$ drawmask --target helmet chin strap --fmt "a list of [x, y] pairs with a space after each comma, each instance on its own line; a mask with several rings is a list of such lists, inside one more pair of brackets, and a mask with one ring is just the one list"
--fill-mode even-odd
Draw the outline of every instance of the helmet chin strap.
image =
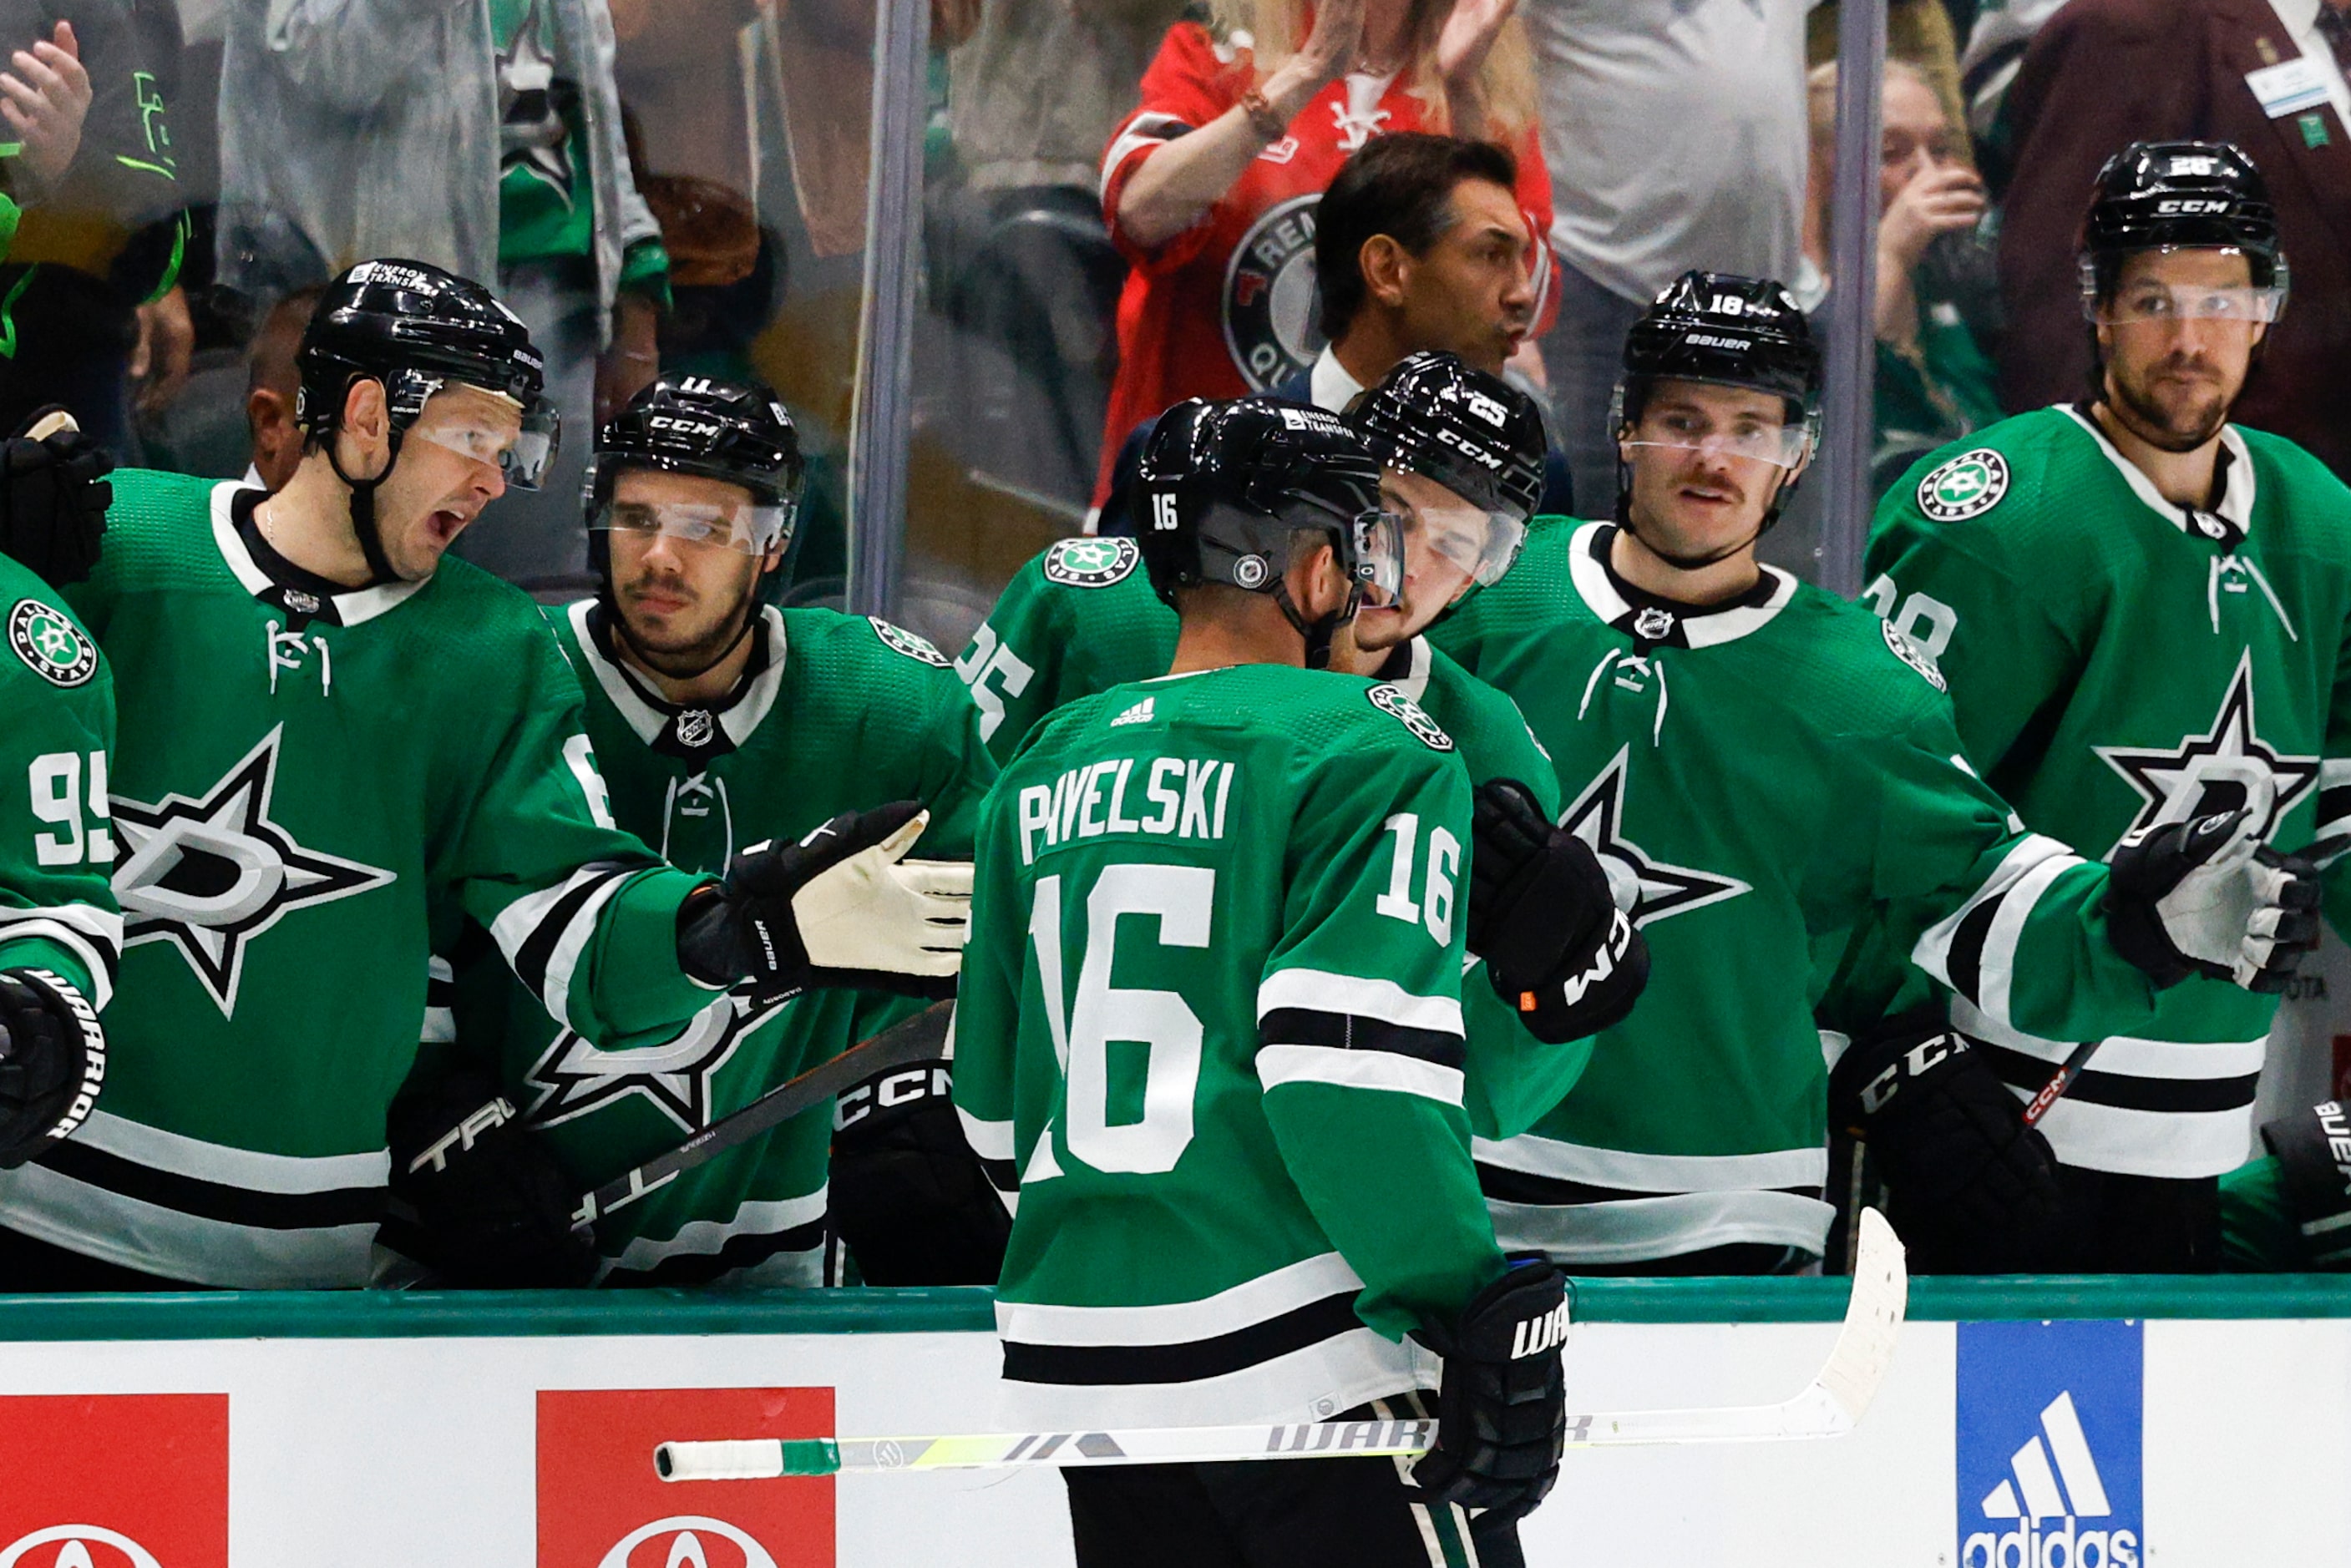
[[357, 479], [344, 471], [336, 450], [337, 432], [329, 433], [325, 445], [331, 470], [350, 490], [349, 508], [353, 533], [370, 573], [367, 587], [401, 582], [383, 548], [375, 512], [375, 493], [398, 462], [402, 433], [396, 426], [389, 431], [390, 452], [381, 471], [371, 479]]
[[1304, 618], [1287, 588], [1286, 579], [1276, 577], [1270, 595], [1289, 623], [1300, 634], [1304, 643], [1304, 667], [1313, 671], [1329, 669], [1332, 640], [1338, 628], [1351, 620], [1360, 597], [1360, 589], [1352, 586], [1347, 606], [1311, 623]]

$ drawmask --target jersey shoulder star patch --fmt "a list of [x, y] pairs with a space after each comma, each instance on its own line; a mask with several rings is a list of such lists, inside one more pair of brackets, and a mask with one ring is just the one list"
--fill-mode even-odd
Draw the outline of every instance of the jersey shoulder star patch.
[[1991, 510], [2003, 499], [2010, 488], [2011, 474], [2006, 456], [1991, 447], [1979, 447], [1950, 459], [1926, 474], [1917, 488], [1917, 502], [1922, 514], [1933, 522], [1949, 523], [1969, 520]]
[[1058, 541], [1046, 554], [1042, 573], [1049, 581], [1066, 587], [1092, 588], [1109, 587], [1128, 577], [1141, 560], [1139, 547], [1131, 538], [1076, 537]]
[[1393, 685], [1376, 684], [1369, 689], [1367, 695], [1373, 705], [1398, 720], [1416, 738], [1431, 750], [1448, 753], [1455, 749], [1454, 740], [1419, 705]]
[[884, 645], [899, 654], [920, 662], [941, 668], [949, 668], [952, 661], [927, 639], [877, 617], [868, 618], [877, 637]]
[[1938, 691], [1948, 692], [1948, 683], [1933, 659], [1917, 642], [1889, 621], [1880, 620], [1878, 624], [1886, 646], [1897, 659], [1916, 671]]
[[36, 598], [19, 599], [9, 614], [7, 628], [9, 647], [29, 669], [54, 685], [69, 689], [88, 683], [97, 670], [99, 651], [89, 638], [63, 612]]

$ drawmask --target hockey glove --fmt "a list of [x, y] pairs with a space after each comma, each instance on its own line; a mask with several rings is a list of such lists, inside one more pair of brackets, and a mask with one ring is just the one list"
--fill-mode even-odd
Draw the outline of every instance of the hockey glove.
[[435, 1272], [441, 1284], [467, 1288], [506, 1289], [584, 1286], [593, 1279], [598, 1257], [587, 1236], [572, 1230], [572, 1213], [584, 1186], [565, 1169], [550, 1148], [523, 1126], [514, 1107], [485, 1075], [461, 1074], [395, 1102], [389, 1123], [392, 1195], [414, 1210], [419, 1231], [412, 1238], [402, 1226], [396, 1231], [397, 1244]]
[[2262, 1128], [2262, 1138], [2277, 1162], [2284, 1204], [2302, 1238], [2306, 1267], [2335, 1272], [2351, 1271], [2351, 1107], [2339, 1101], [2328, 1101], [2298, 1114], [2270, 1122]]
[[1611, 896], [1609, 878], [1589, 846], [1547, 819], [1524, 784], [1506, 778], [1490, 780], [1476, 790], [1468, 946], [1485, 961], [1490, 983], [1536, 1037], [1555, 1044], [1583, 1038], [1622, 1021], [1644, 989], [1650, 967], [1646, 943]]
[[2230, 981], [2249, 992], [2283, 992], [2300, 961], [2318, 945], [2321, 883], [2315, 868], [2303, 857], [2282, 856], [2256, 840], [2257, 814], [2240, 809], [2184, 823], [2158, 824], [2127, 836], [2113, 854], [2105, 909], [2113, 947], [2163, 988], [2197, 974]]
[[47, 969], [0, 970], [0, 1168], [16, 1168], [73, 1134], [94, 1108], [106, 1072], [106, 1045], [96, 1011], [69, 981]]
[[678, 958], [686, 973], [706, 984], [727, 988], [748, 980], [756, 995], [773, 998], [822, 986], [890, 990], [939, 1000], [952, 995], [967, 935], [973, 868], [967, 864], [904, 859], [930, 818], [918, 803], [909, 801], [835, 817], [792, 845], [757, 844], [737, 856], [723, 883], [691, 894], [678, 914]]
[[[113, 490], [105, 477], [115, 466], [113, 458], [78, 429], [64, 410], [53, 407], [37, 411], [19, 433], [0, 443], [0, 549], [56, 587], [87, 580], [97, 563]], [[36, 439], [29, 431], [54, 423], [51, 432]]]
[[1445, 1501], [1508, 1520], [1522, 1517], [1540, 1504], [1557, 1480], [1565, 1436], [1564, 1386], [1560, 1350], [1569, 1316], [1566, 1278], [1545, 1261], [1520, 1262], [1478, 1293], [1451, 1325], [1427, 1324], [1418, 1336], [1443, 1357], [1437, 1444], [1413, 1469], [1413, 1480]]
[[954, 1106], [949, 1063], [940, 1059], [889, 1068], [838, 1096], [831, 1155], [830, 1205], [836, 1229], [856, 1261], [864, 1283], [877, 1286], [994, 1284], [1000, 1272], [1011, 1218], [967, 1140]]
[[1901, 1229], [1916, 1251], [1921, 1240], [1933, 1237], [1934, 1272], [2003, 1273], [2032, 1266], [2058, 1217], [2060, 1196], [2053, 1153], [2044, 1135], [2022, 1123], [2022, 1106], [1984, 1058], [1941, 1021], [1896, 1023], [1873, 1037], [1856, 1039], [1835, 1064], [1828, 1080], [1831, 1123], [1865, 1140], [1894, 1194], [1897, 1211], [1912, 1217]]

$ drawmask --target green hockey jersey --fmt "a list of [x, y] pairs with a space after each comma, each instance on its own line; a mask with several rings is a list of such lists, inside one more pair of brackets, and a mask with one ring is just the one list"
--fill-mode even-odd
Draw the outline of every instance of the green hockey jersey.
[[1631, 1265], [1730, 1245], [1820, 1254], [1826, 1231], [1823, 1057], [1811, 1007], [1810, 942], [1877, 910], [1908, 935], [1915, 962], [2001, 1018], [2053, 1033], [2139, 1021], [2150, 1013], [2153, 988], [2105, 939], [2103, 868], [2019, 828], [2006, 806], [1966, 767], [1933, 664], [1885, 625], [1771, 566], [1743, 598], [1701, 610], [1645, 597], [1608, 566], [1613, 524], [1545, 522], [1509, 576], [1471, 600], [1437, 633], [1468, 667], [1517, 698], [1560, 770], [1568, 826], [1629, 888], [1654, 963], [1649, 987], [1625, 1023], [1602, 1034], [1585, 1078], [1531, 1134], [1477, 1147], [1500, 1241], [1585, 1266]]
[[[725, 703], [686, 708], [667, 701], [617, 658], [602, 608], [584, 600], [549, 615], [586, 692], [586, 729], [603, 770], [616, 819], [682, 869], [719, 874], [737, 851], [765, 839], [797, 839], [840, 812], [919, 798], [933, 815], [914, 853], [928, 858], [969, 859], [979, 804], [997, 770], [977, 738], [977, 714], [945, 659], [925, 640], [892, 626], [821, 608], [765, 609], [746, 677]], [[665, 1044], [610, 1051], [563, 1027], [493, 959], [459, 976], [454, 1033], [463, 1052], [496, 1051], [508, 1096], [587, 1190], [679, 1144], [694, 1132], [924, 1005], [913, 999], [826, 990], [778, 1003], [733, 994], [714, 1002]], [[598, 1224], [606, 1283], [821, 1284], [832, 1105], [829, 1102], [679, 1177]]]
[[[1868, 603], [1935, 655], [1949, 682], [1966, 754], [2033, 829], [2095, 860], [2178, 796], [2198, 815], [2241, 802], [2241, 784], [2224, 780], [2208, 795], [2202, 772], [2215, 759], [2258, 759], [2276, 782], [2277, 812], [2262, 831], [2283, 849], [2351, 828], [2351, 691], [2345, 681], [2346, 636], [2351, 636], [2351, 492], [2296, 445], [2255, 431], [2225, 428], [2220, 502], [2210, 513], [2169, 504], [2081, 410], [2056, 407], [2011, 419], [1924, 460], [1880, 503], [1867, 557]], [[2252, 1142], [2252, 1102], [2277, 999], [2216, 984], [2189, 984], [2166, 993], [2154, 1019], [2106, 1042], [2040, 1126], [2063, 1161], [2090, 1168], [2165, 1178], [2216, 1177], [2244, 1161]], [[2022, 1097], [2035, 1093], [2076, 1042], [1988, 1017], [1962, 997], [1951, 1015]], [[2346, 883], [2330, 877], [2329, 914], [2343, 925]]]
[[78, 1135], [37, 1163], [0, 1177], [0, 1225], [154, 1275], [230, 1287], [315, 1287], [366, 1283], [388, 1167], [385, 1109], [415, 1057], [427, 976], [429, 905], [456, 904], [484, 926], [534, 994], [572, 1027], [613, 1046], [671, 1031], [711, 999], [676, 963], [674, 910], [698, 879], [661, 867], [638, 841], [611, 826], [572, 676], [529, 598], [462, 562], [448, 560], [430, 581], [342, 591], [276, 557], [251, 522], [260, 492], [171, 475], [118, 472], [103, 561], [90, 582], [68, 595], [117, 672], [120, 744], [111, 758], [112, 886], [126, 919], [120, 984], [106, 1020], [112, 1050], [103, 1104]]
[[5, 614], [7, 650], [0, 659], [0, 970], [42, 969], [61, 976], [95, 1006], [104, 1008], [112, 992], [122, 940], [121, 919], [108, 879], [115, 851], [107, 790], [116, 715], [110, 669], [96, 643], [49, 587], [17, 562], [0, 556], [0, 616]]
[[1449, 736], [1393, 687], [1280, 666], [1243, 666], [1122, 686], [1064, 708], [1014, 758], [983, 810], [973, 923], [957, 1004], [955, 1094], [975, 1150], [1019, 1172], [1017, 1212], [997, 1304], [1014, 1418], [1049, 1426], [1171, 1425], [1311, 1419], [1432, 1382], [1428, 1355], [1401, 1335], [1426, 1315], [1449, 1315], [1504, 1268], [1476, 1188], [1462, 1100], [1462, 858], [1469, 830], [1469, 784]]
[[[980, 732], [999, 762], [1008, 761], [1044, 718], [1072, 700], [1165, 673], [1174, 659], [1178, 627], [1176, 615], [1152, 588], [1133, 539], [1071, 537], [1048, 548], [1017, 573], [956, 664], [979, 713]], [[1514, 702], [1419, 637], [1394, 649], [1378, 677], [1417, 703], [1455, 742], [1474, 784], [1506, 776], [1527, 784], [1547, 814], [1556, 816], [1560, 805], [1554, 773]], [[1527, 1033], [1479, 971], [1463, 992], [1468, 1033], [1468, 1112], [1479, 1136], [1504, 1137], [1523, 1130], [1572, 1087], [1590, 1059], [1590, 1041], [1549, 1045]]]

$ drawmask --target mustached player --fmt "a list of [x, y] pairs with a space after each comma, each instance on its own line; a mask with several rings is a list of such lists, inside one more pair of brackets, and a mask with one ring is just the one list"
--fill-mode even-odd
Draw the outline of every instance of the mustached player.
[[[2235, 770], [2257, 767], [2274, 784], [2275, 808], [2252, 826], [2258, 837], [2297, 847], [2351, 827], [2351, 702], [2343, 655], [2351, 618], [2351, 492], [2293, 442], [2227, 422], [2286, 303], [2288, 272], [2262, 177], [2244, 152], [2226, 143], [2166, 142], [2132, 145], [2101, 171], [2082, 233], [2083, 306], [2095, 347], [2092, 387], [2084, 400], [2010, 419], [1924, 460], [1880, 503], [1867, 557], [1872, 607], [1938, 656], [1970, 757], [2037, 832], [2095, 858], [2159, 818], [2236, 808], [2247, 794]], [[2066, 1208], [2053, 1270], [2175, 1272], [2216, 1268], [2220, 1240], [2216, 1179], [2244, 1159], [2275, 994], [2191, 984], [2167, 994], [2154, 1017], [2107, 1040], [2041, 1124], [2060, 1161]], [[1989, 1017], [1962, 997], [1950, 1018], [2021, 1099], [2036, 1093], [2081, 1037]]]
[[[1628, 1009], [1646, 978], [1646, 956], [1630, 925], [1609, 913], [1602, 874], [1585, 848], [1552, 828], [1560, 805], [1553, 772], [1513, 702], [1434, 648], [1424, 633], [1442, 615], [1510, 570], [1542, 487], [1545, 436], [1535, 403], [1507, 382], [1433, 350], [1406, 357], [1343, 416], [1382, 462], [1382, 504], [1402, 523], [1404, 589], [1395, 603], [1365, 607], [1330, 638], [1329, 669], [1385, 680], [1414, 700], [1454, 739], [1479, 792], [1471, 950], [1486, 958], [1486, 982], [1468, 987], [1470, 1120], [1482, 1135], [1521, 1130], [1571, 1088], [1589, 1055], [1588, 1035]], [[1016, 575], [957, 664], [981, 712], [981, 733], [1003, 760], [1053, 711], [1076, 698], [1166, 671], [1178, 640], [1178, 618], [1142, 568], [1143, 551], [1134, 540], [1082, 537], [1054, 545]], [[1164, 417], [1196, 418], [1196, 401]]]
[[[0, 1179], [0, 1273], [16, 1288], [136, 1288], [165, 1281], [241, 1287], [356, 1286], [370, 1279], [387, 1174], [386, 1107], [413, 1063], [425, 998], [428, 909], [458, 907], [486, 929], [521, 980], [563, 1023], [608, 1046], [665, 1039], [722, 989], [751, 976], [777, 994], [826, 977], [877, 925], [923, 919], [928, 903], [893, 873], [877, 836], [743, 857], [724, 884], [669, 867], [611, 822], [581, 720], [578, 686], [528, 597], [441, 553], [512, 482], [535, 480], [556, 435], [540, 394], [541, 363], [520, 323], [480, 286], [423, 265], [380, 260], [354, 266], [329, 286], [300, 348], [307, 452], [293, 480], [275, 494], [159, 473], [118, 472], [100, 565], [68, 598], [114, 667], [120, 732], [110, 771], [114, 890], [126, 919], [106, 1101], [76, 1138]], [[952, 951], [917, 967], [952, 970]]]
[[[1825, 1072], [1810, 997], [1810, 945], [1877, 913], [1920, 968], [1985, 1012], [2054, 1038], [2143, 1023], [2185, 950], [2230, 955], [2254, 981], [2292, 966], [2306, 936], [2283, 906], [2315, 893], [2308, 879], [2257, 858], [2226, 819], [2166, 827], [2103, 867], [2027, 833], [1965, 762], [1934, 665], [1885, 624], [1753, 558], [1812, 452], [1821, 358], [1800, 309], [1776, 282], [1692, 272], [1663, 292], [1627, 337], [1616, 426], [1621, 461], [1616, 519], [1545, 532], [1505, 578], [1435, 632], [1472, 670], [1517, 698], [1554, 761], [1570, 804], [1564, 821], [1633, 892], [1633, 917], [1671, 986], [1652, 987], [1624, 1023], [1602, 1034], [1584, 1080], [1528, 1135], [1477, 1146], [1499, 1239], [1588, 1272], [1751, 1272], [1792, 1268], [1821, 1255], [1833, 1210], [1823, 1199]], [[2050, 1201], [2048, 1163], [1981, 1063], [1950, 1041], [1868, 1042], [1851, 1052], [1876, 1149], [2013, 1209]]]
[[1438, 1450], [1407, 1475], [1385, 1459], [1068, 1471], [1077, 1560], [1082, 1564], [1425, 1564], [1462, 1560], [1466, 1503], [1497, 1533], [1541, 1499], [1556, 1472], [1563, 1420], [1557, 1348], [1542, 1327], [1563, 1306], [1563, 1281], [1550, 1266], [1506, 1264], [1477, 1196], [1462, 1104], [1462, 895], [1455, 878], [1470, 830], [1471, 789], [1450, 737], [1394, 687], [1301, 669], [1364, 603], [1394, 596], [1400, 577], [1391, 519], [1377, 512], [1379, 467], [1359, 440], [1321, 410], [1249, 400], [1163, 419], [1143, 460], [1148, 504], [1175, 525], [1146, 534], [1147, 568], [1181, 618], [1172, 673], [1072, 701], [1016, 755], [983, 811], [973, 948], [958, 1002], [956, 1095], [976, 1148], [1018, 1174], [1017, 1215], [998, 1301], [1009, 1415], [1051, 1428], [1299, 1421], [1418, 1409], [1439, 1374], [1416, 1334], [1444, 1350]]
[[[767, 388], [674, 375], [655, 380], [599, 434], [587, 492], [590, 556], [602, 587], [549, 618], [585, 692], [587, 726], [619, 823], [682, 869], [716, 874], [753, 842], [793, 842], [841, 815], [901, 801], [929, 810], [921, 852], [968, 859], [978, 802], [997, 770], [977, 737], [977, 716], [944, 657], [911, 632], [819, 607], [776, 607], [805, 467], [791, 419]], [[596, 1258], [574, 1248], [571, 1201], [921, 1005], [881, 993], [829, 989], [778, 1002], [744, 991], [713, 1001], [667, 1043], [611, 1052], [559, 1026], [492, 954], [456, 978], [456, 1063], [402, 1103], [417, 1136], [393, 1144], [430, 1150], [494, 1096], [518, 1108], [524, 1125], [477, 1137], [394, 1178], [431, 1227], [425, 1248], [446, 1281], [475, 1284], [574, 1282], [590, 1272], [608, 1284], [821, 1284], [832, 1108], [823, 1106], [673, 1180], [599, 1224]], [[860, 1265], [873, 1283], [993, 1282], [1007, 1220], [956, 1127], [943, 1063], [906, 1068], [855, 1096], [841, 1157]], [[537, 1176], [532, 1148], [553, 1152], [567, 1179]]]

